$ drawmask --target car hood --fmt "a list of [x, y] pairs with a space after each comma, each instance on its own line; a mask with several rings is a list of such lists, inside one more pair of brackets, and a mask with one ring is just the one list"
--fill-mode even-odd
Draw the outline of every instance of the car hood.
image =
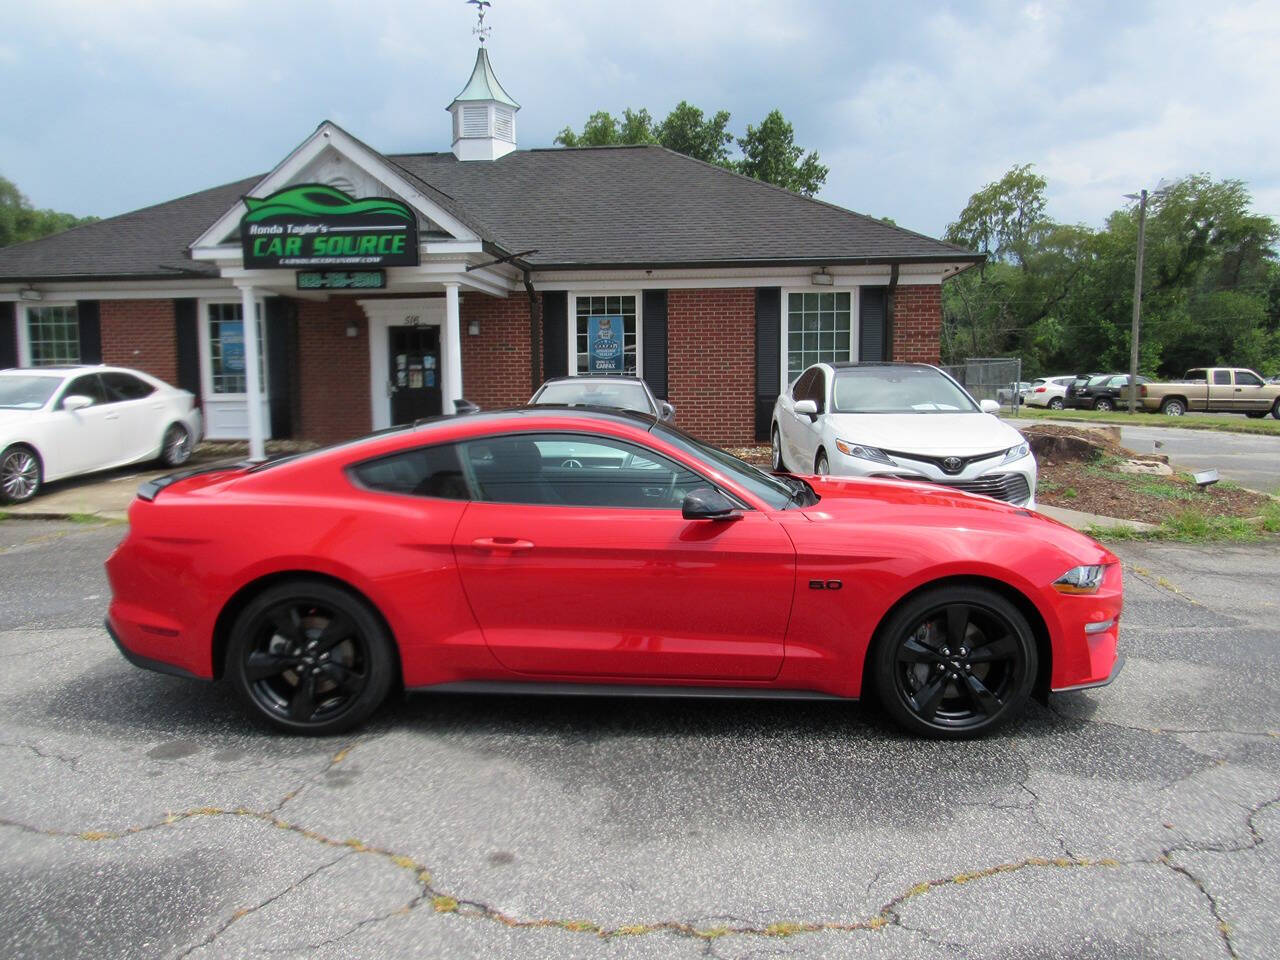
[[1007, 537], [1022, 543], [1052, 544], [1082, 563], [1110, 563], [1118, 560], [1111, 552], [1088, 536], [1042, 514], [987, 497], [963, 492], [943, 485], [878, 478], [852, 478], [824, 476], [806, 478], [821, 499], [817, 504], [802, 510], [814, 522], [852, 523], [860, 527], [874, 525], [921, 531], [961, 531], [968, 535]]
[[10, 432], [32, 422], [42, 411], [36, 410], [0, 409], [0, 436], [4, 436]]
[[862, 414], [833, 413], [827, 416], [828, 426], [836, 436], [845, 440], [883, 449], [934, 456], [979, 454], [1003, 450], [1021, 443], [1023, 439], [1019, 432], [993, 415], [980, 413]]

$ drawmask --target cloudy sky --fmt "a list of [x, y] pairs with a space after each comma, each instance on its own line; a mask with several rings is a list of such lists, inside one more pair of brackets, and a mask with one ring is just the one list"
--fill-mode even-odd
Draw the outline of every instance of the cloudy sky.
[[[589, 0], [494, 0], [489, 46], [500, 80], [523, 107], [517, 120], [521, 147], [549, 146], [560, 127], [581, 124], [593, 110], [645, 106], [659, 118], [682, 98], [708, 110], [729, 109], [737, 135], [777, 106], [795, 126], [797, 142], [816, 150], [831, 169], [822, 198], [937, 235], [972, 193], [1016, 163], [1033, 162], [1049, 180], [1051, 215], [1097, 225], [1126, 192], [1192, 171], [1248, 181], [1260, 212], [1280, 216], [1280, 3], [1189, 0], [1150, 2], [966, 2], [823, 3], [816, 0], [648, 0], [640, 4]], [[449, 149], [447, 106], [466, 80], [474, 57], [473, 12], [462, 0], [181, 0], [41, 0], [8, 8], [0, 53], [0, 168], [39, 206], [104, 217], [268, 170], [327, 117], [386, 153]]]

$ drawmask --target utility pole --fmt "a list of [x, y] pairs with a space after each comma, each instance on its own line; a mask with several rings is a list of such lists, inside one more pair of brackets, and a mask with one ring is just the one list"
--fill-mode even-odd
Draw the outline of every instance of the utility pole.
[[1141, 313], [1145, 234], [1145, 219], [1148, 194], [1147, 189], [1142, 189], [1139, 198], [1138, 236], [1131, 335], [1131, 347], [1128, 410], [1131, 415], [1136, 412], [1137, 381], [1139, 358], [1139, 336]]

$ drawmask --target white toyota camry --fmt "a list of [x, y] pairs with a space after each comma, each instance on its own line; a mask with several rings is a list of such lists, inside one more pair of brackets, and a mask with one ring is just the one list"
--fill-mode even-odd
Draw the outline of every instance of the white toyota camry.
[[1033, 508], [1038, 467], [1028, 444], [1021, 434], [992, 414], [1000, 408], [993, 400], [977, 404], [963, 387], [939, 368], [925, 364], [893, 363], [819, 363], [808, 368], [780, 395], [774, 406], [771, 434], [774, 469], [819, 474], [887, 477], [936, 483]]
[[201, 436], [202, 418], [192, 395], [141, 372], [106, 366], [67, 366], [0, 370], [0, 502], [17, 503], [32, 499], [45, 482], [157, 458], [169, 467], [185, 463]]

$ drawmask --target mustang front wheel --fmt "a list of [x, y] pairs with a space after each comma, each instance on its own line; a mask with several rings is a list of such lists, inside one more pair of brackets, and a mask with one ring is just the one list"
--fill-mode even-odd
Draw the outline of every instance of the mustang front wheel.
[[318, 735], [337, 733], [363, 722], [383, 702], [393, 682], [394, 647], [380, 619], [362, 602], [337, 586], [317, 581], [298, 580], [270, 588], [252, 600], [236, 620], [228, 645], [226, 671], [238, 693], [258, 716], [279, 727], [294, 732]]
[[1026, 619], [1015, 606], [998, 593], [979, 587], [942, 587], [918, 594], [889, 619], [880, 632], [872, 666], [877, 691], [886, 712], [911, 731], [938, 738], [970, 737], [985, 733], [1008, 721], [1021, 710], [1034, 685], [1038, 662], [1035, 641]]

